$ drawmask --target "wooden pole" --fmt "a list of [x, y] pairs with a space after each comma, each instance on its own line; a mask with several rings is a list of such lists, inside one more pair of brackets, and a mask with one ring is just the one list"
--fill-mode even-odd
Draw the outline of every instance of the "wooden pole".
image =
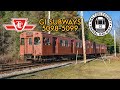
[[[50, 15], [50, 11], [48, 11], [48, 24], [49, 26]], [[48, 34], [52, 33], [50, 32], [49, 30]]]
[[82, 32], [82, 40], [83, 44], [82, 42], [83, 46], [83, 55], [84, 63], [86, 63], [86, 52], [85, 41], [84, 28], [83, 13], [83, 11], [81, 11], [81, 20]]

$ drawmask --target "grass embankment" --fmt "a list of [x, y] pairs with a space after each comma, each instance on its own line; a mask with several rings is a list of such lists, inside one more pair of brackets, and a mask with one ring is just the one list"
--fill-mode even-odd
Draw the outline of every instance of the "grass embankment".
[[104, 62], [106, 62], [106, 66], [102, 60], [91, 61], [91, 62], [85, 64], [83, 63], [79, 63], [76, 65], [74, 64], [69, 66], [58, 68], [42, 71], [30, 74], [18, 76], [13, 78], [22, 79], [116, 79], [114, 78], [120, 79], [120, 59], [118, 58], [110, 58], [110, 64], [108, 60]]

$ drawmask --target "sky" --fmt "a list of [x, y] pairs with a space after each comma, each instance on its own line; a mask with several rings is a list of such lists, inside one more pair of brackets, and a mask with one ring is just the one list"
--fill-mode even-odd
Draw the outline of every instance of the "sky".
[[[113, 35], [114, 30], [113, 32], [114, 28], [115, 30], [115, 24], [117, 20], [120, 20], [120, 11], [83, 11], [83, 17], [85, 21], [88, 21], [89, 19], [94, 13], [99, 12], [104, 12], [110, 16], [113, 22], [112, 29], [110, 33]], [[78, 13], [80, 13], [79, 11]]]

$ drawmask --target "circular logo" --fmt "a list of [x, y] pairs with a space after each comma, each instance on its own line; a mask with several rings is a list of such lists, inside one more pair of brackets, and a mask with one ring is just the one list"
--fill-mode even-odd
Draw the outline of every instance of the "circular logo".
[[89, 28], [92, 33], [97, 36], [103, 36], [107, 34], [111, 31], [112, 27], [112, 21], [111, 17], [106, 14], [107, 13], [102, 12], [98, 12], [94, 14], [94, 16], [93, 14], [89, 20]]

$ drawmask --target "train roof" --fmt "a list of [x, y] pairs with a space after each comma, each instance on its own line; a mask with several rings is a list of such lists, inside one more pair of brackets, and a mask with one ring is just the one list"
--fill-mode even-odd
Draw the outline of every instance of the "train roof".
[[49, 34], [47, 32], [35, 31], [25, 31], [20, 34], [22, 34], [28, 32], [40, 33], [46, 35], [53, 36], [54, 37], [65, 38], [75, 40], [79, 40], [81, 39], [77, 39], [70, 37], [61, 36], [57, 35]]
[[[50, 34], [46, 33], [48, 32], [35, 31], [25, 31], [20, 34], [22, 34], [28, 32], [40, 33], [46, 35], [52, 36], [55, 37], [64, 38], [67, 39], [65, 38], [77, 41], [82, 41], [82, 40], [69, 37], [61, 36]], [[95, 41], [86, 40], [86, 42], [93, 42]], [[102, 43], [102, 44], [94, 42], [99, 45], [106, 45]]]

